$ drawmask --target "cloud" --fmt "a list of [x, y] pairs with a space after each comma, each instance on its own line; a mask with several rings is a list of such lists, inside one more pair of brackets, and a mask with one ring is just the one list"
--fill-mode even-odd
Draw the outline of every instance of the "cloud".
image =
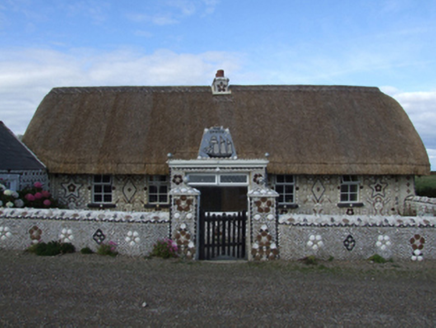
[[427, 149], [432, 169], [432, 170], [436, 170], [436, 91], [420, 92], [402, 92], [393, 87], [386, 86], [381, 88], [383, 92], [391, 96], [399, 102], [406, 112], [414, 125], [423, 142]]
[[102, 53], [87, 49], [76, 49], [66, 53], [44, 49], [16, 49], [2, 52], [0, 63], [0, 118], [12, 131], [18, 134], [23, 134], [36, 109], [43, 98], [53, 87], [66, 86], [154, 85], [210, 85], [218, 68], [224, 68], [228, 72], [234, 72], [240, 69], [241, 55], [237, 53], [215, 52], [206, 52], [197, 54], [177, 53], [166, 50], [159, 50], [151, 54], [145, 55], [130, 49], [126, 49], [112, 52]]

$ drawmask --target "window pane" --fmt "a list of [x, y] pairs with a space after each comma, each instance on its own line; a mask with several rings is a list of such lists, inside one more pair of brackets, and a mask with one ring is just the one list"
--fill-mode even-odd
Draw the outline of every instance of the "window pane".
[[284, 194], [284, 192], [285, 186], [283, 185], [276, 185], [275, 188], [276, 192], [280, 194], [280, 195], [283, 194]]
[[349, 185], [341, 185], [341, 193], [348, 193], [349, 189], [349, 187], [348, 189]]
[[103, 175], [102, 178], [102, 182], [105, 183], [109, 183], [111, 182], [111, 178], [110, 175]]
[[276, 178], [276, 182], [279, 183], [284, 183], [285, 181], [285, 176], [283, 175], [277, 175]]
[[112, 187], [109, 185], [104, 185], [104, 192], [107, 193], [111, 193]]
[[220, 178], [220, 182], [225, 183], [246, 183], [247, 181], [247, 176], [245, 175], [221, 175]]
[[348, 194], [341, 194], [341, 202], [345, 202], [349, 201], [348, 198]]
[[149, 202], [152, 203], [156, 203], [158, 199], [157, 196], [158, 195], [149, 195]]
[[160, 175], [159, 177], [158, 175], [159, 181], [164, 182], [168, 181], [167, 180], [167, 176], [165, 175]]
[[287, 195], [285, 201], [287, 203], [292, 203], [294, 202], [293, 195]]
[[357, 194], [350, 194], [350, 201], [357, 201]]
[[358, 186], [353, 184], [354, 185], [350, 185], [349, 188], [350, 192], [352, 192], [356, 193], [358, 189]]
[[101, 193], [102, 191], [102, 186], [100, 185], [94, 185], [94, 192], [97, 193]]
[[159, 189], [159, 193], [164, 194], [168, 193], [167, 192], [167, 186], [163, 185], [164, 186], [160, 186]]
[[294, 190], [293, 186], [291, 185], [287, 185], [283, 186], [285, 187], [285, 193], [290, 194], [292, 194]]
[[189, 182], [192, 183], [214, 183], [216, 182], [215, 178], [217, 177], [214, 175], [189, 175]]
[[167, 196], [166, 194], [164, 195], [160, 195], [159, 198], [159, 202], [162, 203], [167, 203]]
[[101, 175], [95, 175], [94, 177], [94, 181], [95, 183], [99, 183], [103, 180], [101, 180]]
[[94, 195], [94, 202], [102, 202], [102, 196], [100, 195]]
[[111, 202], [112, 200], [112, 199], [111, 195], [104, 195], [104, 202]]

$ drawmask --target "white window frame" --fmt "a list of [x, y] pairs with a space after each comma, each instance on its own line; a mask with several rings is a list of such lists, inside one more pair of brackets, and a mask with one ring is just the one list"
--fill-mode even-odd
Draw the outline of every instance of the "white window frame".
[[8, 189], [16, 192], [19, 186], [19, 181], [20, 175], [18, 174], [0, 174], [0, 184], [2, 184]]
[[[226, 173], [228, 172], [220, 173], [210, 173], [206, 172], [208, 173], [192, 173], [187, 175], [188, 181], [188, 185], [199, 186], [248, 186], [249, 182], [248, 174], [246, 173]], [[224, 176], [240, 176], [245, 178], [245, 182], [222, 182], [222, 177]], [[203, 176], [214, 177], [213, 182], [212, 181], [204, 182], [194, 182], [190, 181], [190, 177], [194, 177], [196, 176]]]
[[[295, 204], [295, 189], [296, 179], [294, 175], [290, 175], [281, 174], [277, 175], [273, 175], [273, 183], [275, 191], [280, 195], [277, 199], [279, 205], [290, 205]], [[285, 197], [291, 193], [284, 192], [286, 188], [286, 187], [290, 187], [288, 186], [292, 187], [292, 202], [286, 202], [287, 197]], [[292, 177], [292, 182], [285, 181], [283, 182], [279, 182], [277, 178], [278, 176], [282, 176], [286, 179], [288, 177]], [[278, 190], [277, 186], [283, 187], [283, 191], [279, 190]]]
[[[354, 175], [343, 175], [342, 177], [341, 175], [340, 196], [340, 203], [358, 203], [359, 201], [359, 197], [360, 181], [358, 176]], [[352, 200], [352, 195], [355, 195], [355, 200]], [[353, 191], [353, 187], [355, 187], [355, 190]], [[347, 198], [345, 199], [342, 198]]]
[[[111, 204], [113, 200], [112, 187], [112, 180], [113, 180], [111, 175], [94, 175], [92, 179], [92, 199], [93, 203], [100, 204]], [[98, 201], [97, 202], [96, 197], [100, 196], [102, 201]], [[105, 196], [109, 196], [110, 194], [110, 201], [107, 201]], [[96, 177], [100, 177], [100, 181], [96, 181]], [[101, 187], [101, 191], [97, 191], [95, 190], [100, 187]], [[107, 181], [107, 177], [109, 177], [109, 181]]]
[[[169, 176], [165, 175], [150, 175], [148, 176], [147, 177], [147, 185], [148, 183], [147, 189], [148, 191], [147, 196], [147, 200], [148, 204], [154, 204], [152, 205], [163, 204], [169, 204], [169, 193], [170, 187]], [[150, 199], [151, 194], [152, 196], [157, 196], [157, 201], [152, 202]], [[166, 198], [166, 202], [160, 201], [161, 195], [162, 197], [165, 193]], [[151, 187], [156, 187], [157, 191], [155, 192], [151, 192]], [[166, 187], [166, 192], [161, 192], [161, 187]], [[165, 181], [159, 180], [158, 177], [165, 177]]]

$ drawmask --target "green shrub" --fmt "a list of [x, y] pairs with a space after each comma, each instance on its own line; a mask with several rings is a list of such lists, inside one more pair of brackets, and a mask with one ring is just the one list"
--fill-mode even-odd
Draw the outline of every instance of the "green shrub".
[[170, 239], [167, 238], [162, 240], [158, 240], [156, 244], [154, 244], [153, 249], [150, 255], [156, 257], [160, 257], [166, 259], [173, 257], [177, 257], [178, 255], [178, 248], [176, 243]]
[[315, 256], [313, 255], [309, 256], [308, 256], [300, 260], [307, 265], [315, 265], [317, 264], [317, 260]]
[[376, 254], [368, 258], [368, 260], [373, 262], [376, 263], [385, 263], [389, 261], [387, 260], [383, 257], [378, 254]]
[[85, 247], [80, 250], [81, 254], [92, 254], [94, 253], [89, 247]]
[[118, 253], [116, 250], [116, 248], [117, 244], [111, 241], [107, 244], [100, 244], [98, 248], [97, 249], [97, 254], [102, 255], [116, 256]]
[[39, 256], [54, 256], [59, 254], [74, 253], [75, 251], [75, 246], [70, 243], [62, 243], [58, 241], [51, 241], [47, 243], [43, 242], [32, 245], [26, 250]]

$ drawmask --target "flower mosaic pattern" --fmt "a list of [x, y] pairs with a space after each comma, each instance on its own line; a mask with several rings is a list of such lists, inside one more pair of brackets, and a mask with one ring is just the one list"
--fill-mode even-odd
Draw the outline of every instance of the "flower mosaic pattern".
[[251, 253], [255, 260], [275, 260], [278, 256], [279, 252], [276, 243], [272, 241], [272, 237], [266, 225], [262, 225], [257, 236], [256, 235], [255, 241], [252, 246]]
[[130, 246], [134, 246], [138, 244], [139, 244], [140, 240], [139, 233], [136, 231], [128, 231], [126, 238], [125, 236], [125, 240]]
[[263, 197], [259, 200], [254, 202], [257, 208], [257, 211], [260, 213], [269, 213], [273, 204], [273, 202], [269, 199], [267, 197]]
[[425, 238], [418, 234], [415, 234], [410, 240], [411, 245], [413, 250], [411, 259], [414, 261], [422, 261], [423, 259], [423, 253], [422, 251], [424, 247], [425, 242]]
[[30, 238], [32, 243], [38, 243], [41, 239], [42, 234], [42, 230], [38, 228], [39, 227], [35, 225], [29, 230]]
[[63, 228], [59, 236], [61, 240], [61, 242], [66, 243], [72, 243], [72, 242], [74, 238], [73, 233], [71, 229], [69, 229]]
[[311, 248], [316, 251], [322, 247], [323, 247], [324, 244], [322, 240], [322, 236], [320, 235], [310, 235], [309, 237], [309, 241], [307, 242], [307, 246]]
[[386, 235], [379, 235], [376, 244], [376, 246], [382, 250], [386, 250], [391, 244], [390, 237]]
[[174, 175], [173, 179], [172, 180], [173, 183], [177, 185], [180, 185], [183, 181], [183, 179], [181, 175]]
[[8, 238], [10, 238], [12, 236], [12, 232], [11, 234], [9, 227], [0, 226], [0, 241], [5, 240]]
[[191, 206], [193, 203], [193, 199], [183, 195], [175, 201], [177, 208], [178, 211], [182, 212], [186, 212], [190, 211], [191, 207]]
[[186, 258], [191, 259], [194, 257], [195, 253], [195, 245], [193, 241], [191, 239], [191, 235], [185, 223], [182, 223], [179, 228], [176, 232], [174, 236], [175, 241], [178, 247], [180, 253], [186, 257]]
[[102, 231], [103, 230], [99, 229], [94, 233], [93, 238], [96, 243], [100, 245], [106, 238], [106, 237]]
[[345, 239], [343, 243], [345, 247], [348, 251], [352, 251], [354, 248], [356, 243], [352, 235], [348, 235], [346, 239]]

